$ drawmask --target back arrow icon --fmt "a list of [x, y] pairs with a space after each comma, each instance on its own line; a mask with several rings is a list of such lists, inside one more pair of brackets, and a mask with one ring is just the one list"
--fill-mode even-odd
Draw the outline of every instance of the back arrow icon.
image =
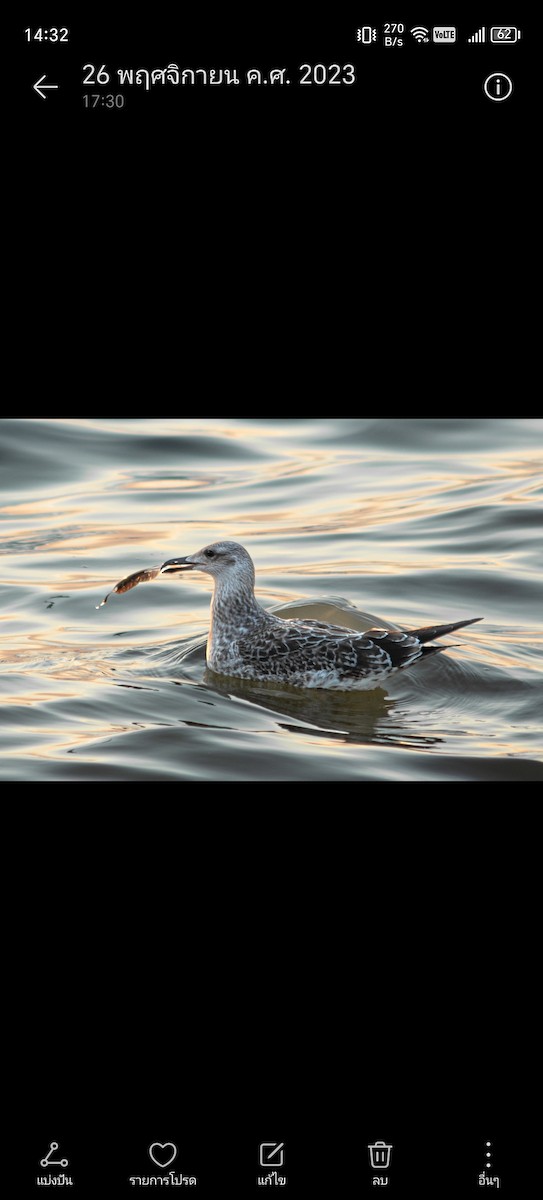
[[43, 83], [46, 77], [45, 73], [39, 80], [34, 83], [33, 88], [45, 101], [46, 98], [45, 89], [57, 89], [59, 85], [48, 85]]

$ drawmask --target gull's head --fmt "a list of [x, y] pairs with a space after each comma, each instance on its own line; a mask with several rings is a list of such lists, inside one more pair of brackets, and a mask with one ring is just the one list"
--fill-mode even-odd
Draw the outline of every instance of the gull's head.
[[160, 567], [161, 573], [173, 573], [191, 570], [197, 570], [210, 575], [222, 583], [230, 582], [235, 586], [254, 585], [254, 567], [250, 556], [243, 546], [235, 542], [226, 541], [209, 544], [195, 553], [183, 558], [175, 558], [167, 561]]

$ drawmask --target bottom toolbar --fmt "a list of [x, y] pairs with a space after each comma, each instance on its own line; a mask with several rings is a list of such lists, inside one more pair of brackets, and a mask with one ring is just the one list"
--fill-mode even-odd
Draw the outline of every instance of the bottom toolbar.
[[106, 1133], [101, 1140], [87, 1143], [69, 1131], [58, 1130], [55, 1137], [37, 1142], [26, 1181], [36, 1187], [68, 1187], [74, 1194], [88, 1195], [113, 1189], [116, 1195], [136, 1192], [142, 1187], [183, 1188], [203, 1196], [218, 1195], [225, 1185], [240, 1196], [258, 1194], [262, 1188], [278, 1188], [292, 1195], [308, 1195], [318, 1187], [325, 1196], [357, 1184], [357, 1193], [367, 1194], [386, 1187], [388, 1194], [402, 1195], [410, 1181], [420, 1195], [431, 1194], [430, 1182], [435, 1188], [437, 1169], [440, 1195], [448, 1192], [447, 1184], [454, 1184], [463, 1197], [485, 1188], [519, 1195], [517, 1179], [508, 1174], [506, 1159], [507, 1147], [489, 1130], [487, 1136], [467, 1136], [464, 1147], [442, 1149], [434, 1137], [413, 1139], [391, 1136], [382, 1128], [354, 1145], [329, 1136], [326, 1129], [316, 1130], [314, 1136], [288, 1136], [280, 1129], [265, 1130], [263, 1140], [251, 1139], [240, 1132], [208, 1131], [207, 1138], [169, 1128], [153, 1131], [150, 1138]]

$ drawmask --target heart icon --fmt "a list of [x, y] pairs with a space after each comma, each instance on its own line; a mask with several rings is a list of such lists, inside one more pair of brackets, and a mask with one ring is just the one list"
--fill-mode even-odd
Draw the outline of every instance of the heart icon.
[[156, 1142], [151, 1144], [148, 1151], [151, 1158], [159, 1167], [164, 1168], [170, 1165], [176, 1157], [178, 1152], [177, 1148], [174, 1144], [169, 1142], [165, 1143], [160, 1143]]

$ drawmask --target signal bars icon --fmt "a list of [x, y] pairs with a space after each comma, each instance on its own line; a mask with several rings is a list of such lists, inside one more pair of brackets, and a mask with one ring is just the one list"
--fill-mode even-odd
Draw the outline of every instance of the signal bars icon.
[[482, 27], [471, 36], [467, 38], [468, 43], [484, 43], [486, 40], [486, 31], [484, 27]]

